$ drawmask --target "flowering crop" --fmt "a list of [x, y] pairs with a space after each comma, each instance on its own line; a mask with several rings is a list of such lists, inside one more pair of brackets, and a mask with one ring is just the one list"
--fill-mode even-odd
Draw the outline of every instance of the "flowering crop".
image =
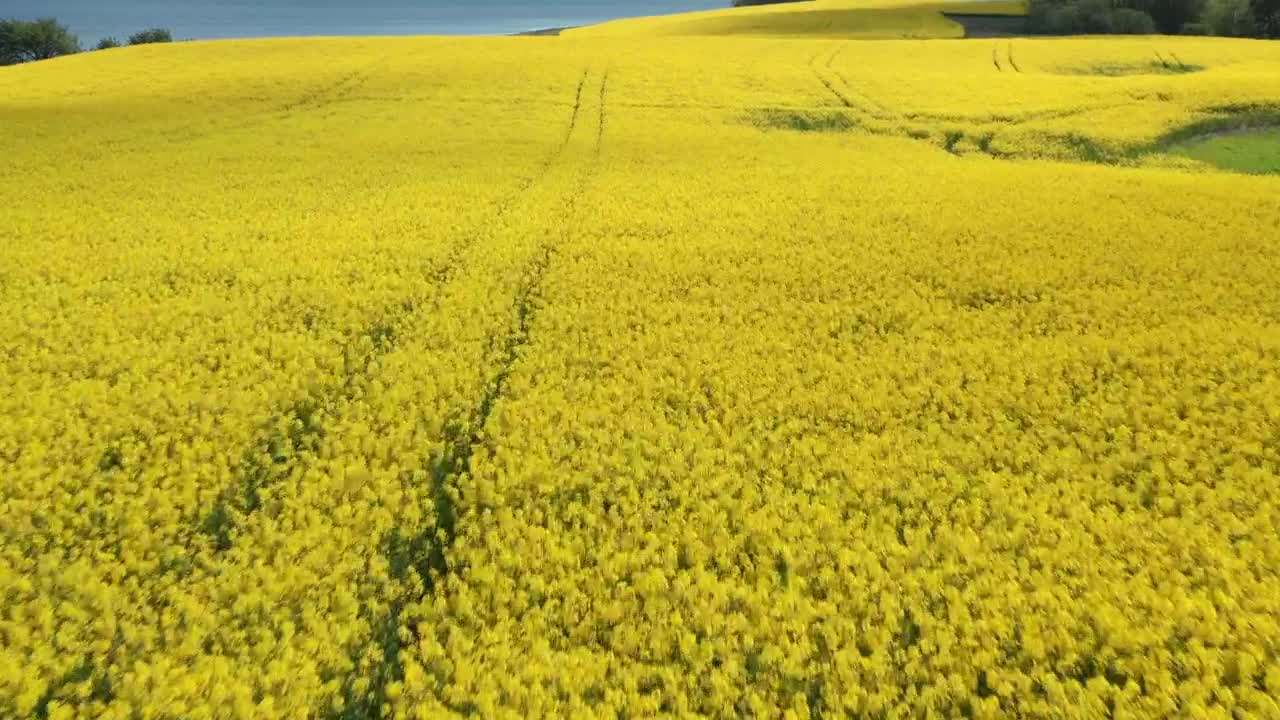
[[966, 2], [922, 2], [918, 0], [818, 0], [799, 5], [785, 3], [752, 5], [743, 7], [651, 17], [631, 18], [566, 30], [564, 34], [575, 37], [741, 36], [746, 35], [786, 38], [820, 37], [849, 39], [906, 38], [964, 38], [964, 28], [942, 14], [979, 14], [1022, 15], [1026, 13], [1026, 4], [1020, 0], [973, 0]]
[[1280, 699], [1280, 209], [1275, 178], [1228, 175], [1157, 155], [1164, 139], [1234, 118], [1265, 119], [1280, 103], [1275, 50], [1263, 43], [1179, 38], [850, 42], [843, 27], [783, 38], [758, 24], [773, 8], [731, 28], [665, 33], [644, 21], [550, 38], [273, 40], [141, 46], [0, 71], [0, 382], [0, 716], [65, 718], [701, 715], [1063, 717], [1280, 716]]

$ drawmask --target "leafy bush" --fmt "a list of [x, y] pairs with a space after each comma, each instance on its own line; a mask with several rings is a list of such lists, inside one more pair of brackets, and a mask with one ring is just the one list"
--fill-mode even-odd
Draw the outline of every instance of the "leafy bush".
[[1210, 34], [1234, 37], [1247, 37], [1256, 35], [1258, 31], [1257, 24], [1248, 0], [1208, 0], [1202, 21]]
[[95, 47], [96, 50], [102, 50], [114, 48], [122, 46], [122, 43], [116, 38], [112, 36], [101, 38]]
[[1256, 27], [1256, 36], [1272, 38], [1280, 38], [1280, 0], [1252, 0], [1250, 6]]
[[1112, 25], [1111, 32], [1119, 34], [1151, 34], [1156, 32], [1157, 25], [1152, 16], [1146, 12], [1130, 8], [1116, 8], [1111, 13], [1110, 18]]
[[81, 51], [78, 38], [53, 18], [43, 18], [33, 21], [22, 21], [14, 19], [0, 20], [0, 65], [10, 65], [25, 62], [48, 59]]
[[1145, 12], [1153, 19], [1156, 29], [1160, 32], [1166, 34], [1177, 34], [1183, 32], [1184, 25], [1197, 21], [1203, 13], [1205, 0], [1121, 0], [1124, 6]]
[[[1280, 0], [1030, 0], [1029, 23], [1033, 31], [1046, 34], [1146, 34], [1150, 33], [1241, 36], [1266, 36], [1266, 24], [1258, 19], [1266, 12], [1259, 7], [1269, 2], [1280, 8]], [[1280, 9], [1277, 9], [1275, 32], [1280, 35]]]
[[1049, 0], [1033, 0], [1029, 9], [1028, 25], [1032, 32], [1059, 35], [1092, 34], [1148, 34], [1155, 31], [1155, 24], [1150, 14], [1138, 9], [1112, 6], [1108, 0], [1079, 0], [1075, 2], [1068, 2]]
[[130, 36], [129, 41], [129, 45], [135, 45], [159, 43], [168, 43], [173, 41], [171, 32], [165, 28], [151, 28], [136, 33]]
[[1028, 4], [1028, 28], [1030, 32], [1041, 34], [1067, 34], [1062, 28], [1069, 27], [1074, 27], [1076, 23], [1074, 17], [1067, 17], [1068, 12], [1073, 14], [1077, 11], [1074, 5], [1046, 0], [1036, 0]]

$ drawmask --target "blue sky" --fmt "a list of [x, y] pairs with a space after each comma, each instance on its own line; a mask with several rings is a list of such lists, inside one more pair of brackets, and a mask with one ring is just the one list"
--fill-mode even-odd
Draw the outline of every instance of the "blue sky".
[[86, 46], [109, 34], [122, 38], [144, 27], [161, 26], [170, 28], [177, 38], [245, 37], [274, 35], [510, 33], [535, 28], [596, 22], [611, 18], [726, 7], [730, 0], [366, 0], [358, 3], [347, 0], [0, 0], [0, 16], [23, 18], [54, 16], [70, 27]]

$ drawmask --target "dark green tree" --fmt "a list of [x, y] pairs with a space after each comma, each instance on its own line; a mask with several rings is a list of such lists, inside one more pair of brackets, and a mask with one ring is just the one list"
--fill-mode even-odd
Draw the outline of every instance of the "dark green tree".
[[1032, 32], [1056, 35], [1095, 34], [1149, 34], [1156, 31], [1155, 23], [1146, 11], [1130, 7], [1117, 7], [1109, 0], [1031, 0], [1028, 15], [1028, 27]]
[[1258, 31], [1261, 37], [1274, 38], [1280, 38], [1280, 0], [1251, 0], [1251, 7]]
[[7, 65], [53, 58], [63, 55], [71, 54], [81, 51], [78, 38], [53, 18], [44, 18], [33, 21], [24, 21], [13, 19], [0, 20], [0, 65]]
[[122, 46], [122, 44], [118, 39], [113, 36], [109, 36], [101, 39], [94, 48], [97, 50], [102, 50], [114, 48]]
[[1183, 30], [1184, 26], [1199, 20], [1204, 10], [1204, 0], [1129, 0], [1122, 2], [1124, 6], [1147, 13], [1153, 20], [1158, 31], [1165, 34], [1180, 34]]
[[144, 30], [131, 35], [129, 39], [129, 44], [134, 45], [158, 43], [167, 43], [173, 40], [171, 32], [167, 29], [158, 27]]

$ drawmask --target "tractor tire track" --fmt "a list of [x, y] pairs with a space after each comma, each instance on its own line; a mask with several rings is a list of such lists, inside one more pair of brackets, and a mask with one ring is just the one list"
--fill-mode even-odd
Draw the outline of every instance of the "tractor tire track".
[[[453, 242], [441, 261], [424, 263], [423, 274], [431, 280], [426, 289], [389, 304], [367, 326], [349, 335], [344, 342], [344, 369], [340, 377], [288, 402], [261, 426], [257, 438], [241, 452], [241, 460], [234, 468], [232, 482], [222, 490], [211, 508], [194, 520], [189, 532], [175, 539], [176, 549], [187, 559], [164, 564], [159, 572], [170, 576], [176, 588], [192, 573], [196, 558], [206, 547], [214, 552], [207, 560], [222, 566], [222, 557], [236, 545], [236, 531], [251, 520], [264, 503], [264, 494], [290, 476], [309, 453], [318, 451], [326, 435], [326, 418], [341, 417], [341, 410], [374, 379], [378, 359], [395, 349], [413, 317], [427, 308], [439, 306], [444, 287], [453, 281], [469, 250], [493, 224], [512, 212], [529, 190], [542, 180], [564, 153], [568, 140], [555, 140], [551, 152], [530, 177], [519, 180], [513, 189], [492, 204], [493, 210], [485, 220]], [[577, 86], [574, 106], [565, 138], [572, 138], [578, 123], [585, 78]], [[174, 600], [172, 593], [165, 593], [147, 605], [150, 611], [163, 612]], [[356, 86], [360, 79], [350, 75], [330, 87], [338, 92]], [[93, 681], [111, 683], [110, 670], [91, 669]], [[379, 712], [353, 716], [344, 712], [341, 717], [381, 717]], [[309, 101], [312, 105], [328, 94], [316, 94]]]
[[577, 86], [572, 112], [569, 124], [566, 132], [556, 156], [550, 159], [547, 164], [549, 165], [555, 162], [564, 152], [567, 148], [572, 138], [577, 125], [581, 109], [583, 91], [588, 77], [589, 69], [584, 71]]
[[[446, 447], [456, 448], [445, 464], [455, 471], [440, 479], [459, 493], [458, 481], [470, 474], [472, 458], [476, 449], [484, 442], [485, 430], [496, 406], [505, 395], [506, 387], [524, 348], [528, 345], [542, 289], [542, 281], [562, 245], [572, 240], [575, 234], [579, 203], [589, 188], [598, 169], [603, 137], [601, 126], [597, 125], [589, 160], [578, 170], [573, 189], [563, 197], [553, 226], [560, 228], [559, 241], [544, 241], [534, 252], [524, 274], [524, 280], [517, 289], [512, 302], [513, 324], [500, 333], [502, 350], [498, 367], [488, 385], [468, 414], [472, 421], [464, 425], [474, 428], [472, 432], [449, 438]], [[446, 540], [446, 545], [451, 545], [456, 536], [452, 525], [441, 534]], [[602, 77], [599, 98], [606, 99], [608, 75], [607, 71]], [[597, 123], [606, 122], [606, 111], [602, 105], [597, 116]], [[446, 560], [441, 575], [451, 572]], [[438, 582], [438, 578], [427, 585], [432, 587]], [[451, 511], [446, 517], [455, 517]]]
[[[817, 60], [821, 53], [812, 57], [809, 62], [810, 69], [814, 76], [841, 105], [861, 116], [854, 119], [870, 118], [883, 121], [891, 121], [896, 119], [895, 114], [864, 97], [855, 97], [859, 94], [844, 75], [834, 67], [835, 60], [844, 52], [844, 46], [835, 48], [819, 68]], [[836, 80], [844, 89], [837, 87]], [[831, 80], [828, 75], [834, 76], [835, 81]]]
[[157, 141], [172, 143], [190, 142], [214, 132], [232, 132], [247, 129], [272, 121], [292, 117], [294, 111], [313, 112], [356, 97], [357, 93], [391, 61], [390, 57], [382, 56], [331, 81], [320, 83], [305, 89], [291, 100], [269, 105], [246, 114], [232, 116], [224, 114], [216, 116], [216, 121], [209, 125], [188, 124], [178, 127], [146, 133], [142, 136], [132, 135], [104, 140], [96, 144], [100, 148], [107, 149], [142, 142], [150, 143]]
[[377, 73], [378, 68], [387, 63], [387, 58], [380, 58], [363, 67], [353, 70], [332, 81], [308, 88], [291, 100], [264, 108], [246, 116], [242, 116], [225, 123], [216, 122], [210, 126], [200, 126], [190, 125], [152, 135], [149, 140], [157, 139], [169, 143], [180, 143], [193, 141], [215, 132], [233, 132], [243, 130], [276, 120], [288, 119], [299, 113], [308, 113], [322, 110], [344, 100], [365, 86]]
[[[859, 129], [873, 135], [906, 137], [929, 142], [955, 156], [964, 155], [959, 143], [966, 138], [964, 132], [951, 129], [939, 134], [928, 127], [940, 123], [969, 123], [994, 120], [1008, 124], [1012, 127], [1025, 127], [1036, 121], [1073, 117], [1100, 110], [1105, 110], [1128, 106], [1133, 103], [1109, 103], [1068, 109], [1037, 111], [1028, 113], [994, 115], [989, 118], [977, 118], [925, 112], [921, 113], [894, 111], [860, 95], [849, 81], [833, 66], [842, 51], [837, 49], [819, 66], [818, 59], [823, 53], [816, 54], [809, 59], [808, 64], [813, 75], [842, 106], [861, 115], [854, 118]], [[1001, 63], [1001, 46], [998, 41], [992, 44], [992, 62], [998, 71], [1022, 72], [1015, 59], [1011, 40], [1005, 44], [1005, 62]], [[987, 132], [977, 137], [976, 148], [978, 152], [997, 158], [1006, 156], [993, 148], [993, 144], [1003, 133]], [[834, 76], [845, 89], [838, 88], [827, 74]], [[867, 119], [879, 121], [888, 125], [868, 123]], [[1078, 143], [1078, 138], [1071, 137], [1066, 139]], [[1159, 56], [1162, 62], [1169, 63]]]
[[842, 105], [847, 108], [855, 110], [860, 109], [849, 98], [839, 91], [831, 81], [823, 75], [817, 64], [817, 59], [821, 53], [810, 58], [808, 63], [810, 70], [813, 75], [826, 90], [832, 96]]
[[594, 151], [596, 157], [598, 158], [600, 153], [607, 122], [606, 113], [606, 98], [608, 86], [609, 70], [606, 68], [601, 84], [599, 94], [599, 113]]
[[[431, 281], [428, 298], [409, 297], [394, 304], [368, 326], [348, 339], [345, 344], [343, 378], [338, 382], [292, 402], [284, 411], [266, 423], [261, 438], [243, 453], [236, 484], [226, 490], [201, 523], [200, 529], [212, 540], [215, 550], [226, 551], [232, 546], [235, 528], [262, 506], [262, 492], [286, 476], [294, 467], [293, 458], [317, 451], [325, 436], [324, 418], [352, 399], [370, 379], [370, 370], [378, 360], [396, 347], [403, 329], [424, 306], [434, 306], [439, 301], [440, 289], [451, 283], [462, 264], [464, 256], [483, 234], [485, 226], [504, 218], [562, 157], [578, 123], [586, 72], [577, 85], [574, 105], [564, 138], [532, 177], [518, 181], [515, 188], [495, 202], [488, 222], [466, 234], [449, 248], [442, 261], [423, 270]], [[287, 433], [278, 432], [279, 427], [291, 428]]]
[[[365, 720], [381, 717], [389, 684], [403, 682], [404, 673], [400, 658], [403, 640], [417, 643], [418, 624], [405, 621], [406, 609], [436, 593], [447, 577], [457, 571], [448, 554], [457, 539], [458, 501], [464, 494], [463, 482], [471, 475], [474, 454], [486, 441], [486, 432], [495, 409], [507, 394], [508, 384], [523, 353], [528, 346], [542, 297], [543, 279], [553, 263], [560, 245], [572, 238], [579, 201], [597, 170], [604, 134], [608, 74], [606, 70], [600, 81], [599, 108], [590, 159], [578, 172], [574, 188], [562, 200], [555, 224], [561, 229], [559, 242], [545, 241], [535, 250], [512, 300], [512, 322], [506, 329], [494, 333], [489, 344], [501, 347], [497, 367], [473, 405], [446, 422], [443, 454], [428, 464], [435, 524], [406, 539], [395, 529], [383, 542], [395, 578], [411, 592], [394, 600], [385, 615], [375, 623], [375, 635], [383, 653], [380, 665], [353, 674], [344, 685], [344, 709], [334, 720]], [[568, 130], [551, 165], [560, 162], [581, 126], [583, 93], [590, 73], [587, 69], [578, 85]], [[472, 707], [458, 707], [445, 703], [452, 711], [467, 715]], [[420, 586], [421, 597], [411, 596]]]
[[854, 86], [845, 74], [840, 71], [835, 65], [835, 61], [843, 52], [846, 47], [842, 45], [828, 59], [825, 64], [825, 69], [834, 75], [844, 89], [842, 96], [847, 97], [852, 94], [851, 98], [859, 105], [859, 109], [868, 116], [878, 120], [891, 121], [898, 119], [900, 114], [888, 108], [873, 99], [860, 89]]

